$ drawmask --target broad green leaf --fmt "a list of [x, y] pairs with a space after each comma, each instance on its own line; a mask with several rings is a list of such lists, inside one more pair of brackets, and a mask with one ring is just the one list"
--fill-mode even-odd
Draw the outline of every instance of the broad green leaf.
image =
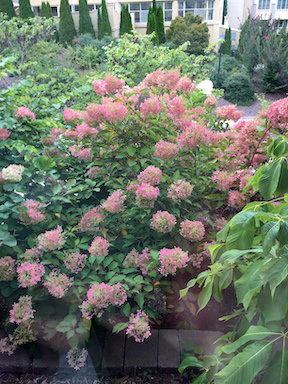
[[280, 175], [279, 182], [275, 191], [274, 194], [277, 198], [277, 196], [281, 196], [286, 193], [288, 192], [288, 169], [286, 160], [282, 161], [281, 171]]
[[[0, 247], [2, 243], [10, 247], [13, 247], [17, 245], [17, 241], [15, 237], [7, 231], [1, 230], [0, 231]], [[3, 226], [2, 227], [4, 230]]]
[[243, 303], [246, 310], [253, 296], [258, 289], [262, 287], [263, 283], [263, 280], [259, 272], [260, 267], [267, 261], [264, 260], [259, 260], [249, 265], [247, 269], [241, 277], [235, 283], [235, 287], [238, 303], [238, 304]]
[[262, 340], [267, 337], [274, 333], [270, 331], [270, 330], [264, 327], [260, 326], [252, 326], [254, 325], [250, 326], [246, 333], [237, 340], [229, 344], [222, 347], [222, 351], [225, 353], [229, 354], [234, 352], [245, 344], [250, 341], [258, 340]]
[[272, 345], [273, 341], [261, 341], [254, 344], [247, 346], [242, 352], [238, 354], [232, 359], [228, 365], [215, 375], [214, 382], [216, 384], [251, 384], [253, 379], [265, 365], [270, 355]]
[[280, 228], [280, 224], [279, 221], [275, 222], [272, 221], [265, 223], [263, 227], [262, 226], [263, 246], [263, 251], [265, 256], [267, 256], [275, 242], [278, 233]]
[[282, 135], [280, 135], [276, 138], [275, 138], [269, 146], [267, 152], [267, 153], [269, 157], [278, 158], [288, 154], [288, 142], [286, 137]]
[[127, 153], [131, 156], [133, 156], [135, 154], [136, 150], [136, 148], [132, 146], [128, 146], [127, 149]]
[[182, 373], [183, 373], [184, 370], [189, 367], [202, 367], [202, 363], [194, 356], [190, 355], [190, 356], [185, 357], [182, 361], [178, 369], [179, 372]]
[[219, 281], [219, 288], [222, 292], [222, 290], [227, 288], [231, 283], [233, 279], [233, 269], [231, 268], [227, 268], [229, 269], [224, 270], [220, 276]]
[[283, 346], [280, 350], [277, 351], [274, 357], [269, 365], [267, 370], [262, 379], [261, 384], [270, 384], [274, 383], [281, 384], [287, 384], [288, 382], [288, 353], [287, 349]]
[[288, 243], [288, 222], [286, 221], [282, 222], [281, 221], [281, 226], [277, 236], [277, 238], [279, 241], [281, 246], [283, 246]]
[[275, 291], [276, 287], [279, 286], [288, 275], [288, 255], [286, 255], [286, 256], [276, 261], [276, 262], [267, 272], [267, 280], [270, 286], [272, 299], [273, 298]]
[[250, 249], [246, 250], [230, 249], [222, 254], [219, 260], [220, 262], [229, 261], [229, 262], [233, 261], [233, 262], [235, 261], [241, 256], [245, 255], [249, 253], [260, 253], [263, 251], [260, 249]]
[[210, 299], [212, 294], [213, 280], [215, 279], [211, 278], [210, 281], [207, 280], [204, 287], [202, 289], [198, 296], [197, 302], [199, 307], [198, 312], [199, 312], [206, 306]]
[[56, 165], [56, 163], [52, 158], [45, 156], [41, 156], [33, 159], [33, 161], [32, 161], [34, 166], [39, 169], [42, 170], [46, 171], [51, 169], [52, 168]]
[[119, 323], [118, 323], [113, 327], [113, 331], [111, 332], [115, 333], [118, 333], [123, 330], [127, 328], [129, 323], [121, 322]]
[[277, 188], [280, 176], [281, 166], [281, 162], [279, 161], [275, 161], [273, 162], [268, 165], [267, 164], [263, 170], [263, 174], [259, 182], [259, 190], [261, 194], [265, 200], [269, 200], [274, 192]]
[[226, 240], [226, 245], [228, 249], [238, 249], [242, 250], [249, 249], [251, 246], [254, 238], [255, 226], [255, 222], [254, 217], [257, 213], [257, 211], [243, 211], [236, 215], [230, 222], [231, 227]]
[[144, 296], [143, 294], [139, 294], [137, 295], [136, 295], [135, 299], [141, 310], [143, 308], [144, 302]]
[[286, 279], [275, 289], [275, 293], [272, 300], [272, 298], [270, 290], [269, 285], [266, 285], [262, 292], [258, 295], [258, 306], [261, 313], [266, 323], [274, 321], [279, 321], [284, 319], [287, 317], [288, 307], [288, 279]]

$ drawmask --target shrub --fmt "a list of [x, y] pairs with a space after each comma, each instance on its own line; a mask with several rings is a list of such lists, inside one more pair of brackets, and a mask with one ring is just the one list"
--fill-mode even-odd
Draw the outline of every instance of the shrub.
[[69, 58], [77, 67], [84, 69], [91, 69], [97, 67], [97, 66], [101, 61], [100, 55], [99, 51], [91, 46], [85, 46], [82, 48], [83, 47], [78, 47], [77, 46], [76, 51], [72, 51], [72, 53]]
[[233, 57], [226, 55], [222, 55], [221, 58], [219, 77], [219, 81], [218, 83], [218, 79], [219, 57], [219, 54], [210, 66], [209, 64], [208, 68], [209, 68], [207, 72], [210, 80], [213, 82], [213, 85], [216, 89], [216, 87], [220, 88], [224, 88], [224, 83], [225, 81], [228, 77], [232, 73], [240, 69], [241, 65], [237, 59]]
[[223, 83], [223, 88], [225, 89], [224, 96], [227, 100], [233, 103], [240, 105], [251, 105], [254, 99], [254, 91], [253, 86], [249, 77], [249, 76], [241, 71], [236, 71], [229, 76]]
[[229, 26], [229, 29], [226, 29], [225, 34], [225, 39], [222, 46], [222, 53], [227, 55], [231, 55], [231, 29]]
[[132, 22], [130, 12], [129, 14], [128, 3], [127, 5], [123, 4], [121, 9], [120, 22], [120, 33], [119, 31], [120, 36], [121, 36], [126, 33], [130, 33], [132, 30]]

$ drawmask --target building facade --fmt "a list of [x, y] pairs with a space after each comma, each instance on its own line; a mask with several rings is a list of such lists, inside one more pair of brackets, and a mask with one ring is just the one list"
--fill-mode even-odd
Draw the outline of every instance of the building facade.
[[[186, 13], [191, 12], [195, 15], [198, 14], [202, 16], [209, 29], [210, 39], [210, 43], [217, 43], [221, 34], [225, 33], [225, 28], [222, 24], [223, 4], [224, 0], [203, 0], [181, 1], [166, 1], [158, 2], [163, 7], [164, 26], [167, 30], [171, 22], [176, 16], [185, 16]], [[131, 0], [128, 4], [134, 29], [142, 35], [145, 35], [149, 8], [153, 1], [147, 1]], [[115, 38], [119, 36], [119, 32], [121, 5], [127, 2], [119, 0], [106, 0], [107, 7], [112, 30], [112, 34]], [[87, 0], [90, 10], [90, 16], [97, 36], [97, 9], [101, 3], [101, 0]], [[69, 0], [76, 29], [78, 28], [79, 22], [79, 15], [78, 0]], [[53, 14], [56, 18], [60, 16], [60, 0], [49, 0]], [[39, 15], [42, 0], [30, 0], [35, 15]]]

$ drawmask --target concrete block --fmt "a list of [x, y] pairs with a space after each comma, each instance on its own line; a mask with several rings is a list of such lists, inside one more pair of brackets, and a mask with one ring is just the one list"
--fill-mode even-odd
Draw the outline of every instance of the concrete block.
[[159, 337], [158, 360], [158, 368], [159, 372], [170, 373], [177, 371], [180, 364], [180, 351], [179, 334], [179, 330], [173, 330], [167, 329], [169, 330], [159, 330]]
[[15, 350], [13, 354], [9, 356], [5, 353], [4, 354], [0, 353], [0, 374], [3, 373], [27, 373], [31, 371], [31, 367], [32, 359], [30, 354], [29, 351], [20, 346]]
[[40, 352], [39, 356], [35, 357], [36, 356], [33, 357], [32, 366], [32, 371], [35, 373], [39, 373], [39, 374], [44, 372], [48, 374], [57, 372], [59, 363], [59, 357], [58, 352], [46, 346], [40, 345], [39, 348]]
[[125, 352], [125, 360], [124, 369], [125, 373], [134, 374], [143, 372], [149, 369], [153, 372], [157, 372], [158, 361], [157, 357], [158, 353], [158, 338], [159, 334], [158, 330], [152, 330], [150, 337], [141, 343], [136, 342], [133, 337], [127, 338]]
[[106, 332], [104, 341], [104, 345], [102, 363], [101, 367], [103, 373], [111, 375], [116, 375], [122, 373], [124, 364], [125, 337], [124, 331], [118, 334], [113, 334], [109, 332]]

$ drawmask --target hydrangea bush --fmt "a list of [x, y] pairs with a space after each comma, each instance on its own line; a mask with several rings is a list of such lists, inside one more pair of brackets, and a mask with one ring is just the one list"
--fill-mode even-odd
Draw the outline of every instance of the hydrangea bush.
[[[124, 329], [138, 341], [143, 341], [149, 334], [149, 321], [158, 321], [159, 316], [151, 304], [156, 296], [156, 291], [167, 289], [165, 277], [188, 265], [200, 267], [205, 251], [199, 253], [197, 246], [202, 242], [211, 242], [225, 210], [236, 212], [242, 205], [242, 191], [250, 175], [266, 158], [263, 148], [267, 145], [269, 127], [259, 129], [260, 122], [237, 122], [230, 130], [218, 132], [231, 116], [231, 111], [214, 114], [215, 104], [206, 102], [207, 98], [187, 77], [181, 77], [177, 70], [164, 71], [160, 69], [149, 75], [134, 88], [130, 88], [122, 81], [110, 75], [103, 80], [95, 80], [94, 89], [102, 98], [100, 103], [90, 103], [84, 111], [64, 110], [62, 121], [57, 117], [54, 122], [37, 117], [37, 110], [22, 114], [14, 126], [1, 128], [0, 187], [1, 214], [0, 237], [1, 254], [0, 263], [0, 291], [7, 304], [2, 322], [7, 324], [7, 337], [1, 340], [0, 351], [10, 353], [19, 345], [37, 338], [48, 340], [57, 348], [68, 343], [72, 349], [68, 358], [74, 368], [81, 366], [86, 354], [74, 348], [81, 347], [88, 338], [92, 318], [109, 319], [112, 313], [128, 320], [115, 325], [115, 332]], [[23, 146], [23, 138], [19, 132], [26, 133], [29, 145]], [[208, 220], [200, 220], [202, 213], [209, 213]], [[255, 198], [250, 190], [244, 199]], [[229, 184], [221, 174], [229, 174]], [[228, 197], [232, 191], [236, 196]]]

